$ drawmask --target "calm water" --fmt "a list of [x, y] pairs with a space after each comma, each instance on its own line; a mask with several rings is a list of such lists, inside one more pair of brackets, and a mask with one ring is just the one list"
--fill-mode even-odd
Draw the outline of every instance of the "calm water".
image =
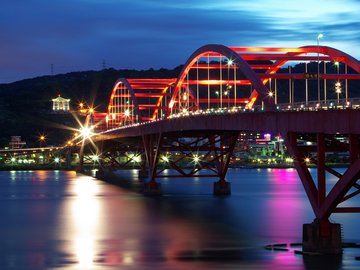
[[[360, 255], [360, 249], [345, 249], [342, 257], [303, 257], [292, 252], [301, 247], [289, 247], [290, 251], [270, 251], [263, 249], [267, 244], [283, 243], [287, 244], [301, 242], [302, 224], [311, 222], [314, 216], [294, 169], [231, 169], [227, 178], [232, 184], [232, 196], [224, 198], [214, 197], [212, 193], [213, 179], [166, 179], [162, 181], [164, 196], [157, 198], [144, 197], [139, 193], [105, 183], [88, 176], [78, 175], [74, 172], [46, 171], [0, 172], [0, 269], [185, 269], [360, 269], [360, 261], [356, 261], [355, 257]], [[343, 224], [345, 241], [360, 242], [360, 215], [356, 214], [332, 215], [332, 220]], [[136, 183], [136, 171], [128, 171], [121, 174], [131, 182]]]

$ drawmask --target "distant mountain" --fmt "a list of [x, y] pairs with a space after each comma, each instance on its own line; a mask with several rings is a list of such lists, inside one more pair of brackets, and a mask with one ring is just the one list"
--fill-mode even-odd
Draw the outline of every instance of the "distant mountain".
[[74, 117], [70, 114], [52, 114], [52, 99], [56, 97], [60, 94], [63, 97], [71, 99], [71, 104], [74, 108], [80, 101], [96, 106], [96, 109], [105, 111], [107, 107], [113, 85], [118, 78], [176, 78], [180, 72], [182, 67], [180, 66], [173, 69], [125, 70], [106, 69], [99, 71], [93, 71], [75, 72], [59, 75], [38, 77], [19, 81], [7, 84], [0, 84], [0, 125], [1, 129], [0, 136], [0, 148], [7, 145], [12, 135], [19, 135], [31, 146], [39, 145], [38, 138], [40, 134], [47, 134], [47, 144], [56, 145], [65, 142], [66, 139], [71, 137], [71, 131], [62, 129], [65, 125], [74, 127], [78, 126]]

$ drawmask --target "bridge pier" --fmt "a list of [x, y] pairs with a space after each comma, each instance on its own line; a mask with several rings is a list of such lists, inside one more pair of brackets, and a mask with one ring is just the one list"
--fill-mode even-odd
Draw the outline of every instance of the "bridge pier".
[[213, 194], [216, 195], [222, 196], [223, 195], [230, 195], [231, 193], [231, 183], [226, 181], [225, 179], [220, 179], [219, 181], [215, 182], [214, 181], [213, 188]]
[[153, 196], [158, 196], [162, 194], [162, 191], [161, 184], [156, 182], [155, 180], [151, 180], [148, 182], [144, 183], [143, 188], [143, 193], [144, 195]]
[[312, 223], [308, 224], [303, 224], [303, 250], [304, 252], [324, 254], [342, 254], [341, 237], [341, 225], [337, 223], [330, 223], [328, 219], [324, 220], [315, 219]]

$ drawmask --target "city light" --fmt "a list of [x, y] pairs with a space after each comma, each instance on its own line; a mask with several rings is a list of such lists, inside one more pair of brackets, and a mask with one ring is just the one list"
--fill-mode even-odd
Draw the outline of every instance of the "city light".
[[142, 159], [141, 160], [141, 155], [137, 154], [131, 154], [133, 155], [129, 155], [129, 159], [133, 160], [131, 161], [135, 163], [140, 163]]
[[93, 133], [92, 132], [90, 128], [86, 127], [82, 127], [80, 130], [80, 132], [81, 136], [85, 139], [86, 138], [90, 138]]
[[99, 160], [99, 156], [97, 155], [92, 155], [91, 158], [94, 162], [98, 162]]
[[199, 163], [200, 159], [198, 155], [194, 155], [193, 158], [193, 162], [195, 163]]
[[341, 82], [337, 81], [335, 84], [336, 93], [340, 94], [341, 92]]

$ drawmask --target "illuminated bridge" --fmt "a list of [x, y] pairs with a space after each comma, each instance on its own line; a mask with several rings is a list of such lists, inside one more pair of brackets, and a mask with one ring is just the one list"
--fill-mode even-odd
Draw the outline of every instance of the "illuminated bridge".
[[[288, 151], [294, 160], [294, 164], [317, 219], [304, 227], [304, 251], [340, 252], [340, 224], [331, 224], [328, 220], [332, 213], [349, 213], [360, 212], [360, 206], [352, 205], [350, 200], [360, 193], [360, 186], [357, 182], [360, 176], [359, 139], [360, 133], [359, 87], [360, 83], [360, 64], [358, 60], [339, 50], [324, 46], [307, 46], [296, 48], [269, 48], [229, 47], [221, 45], [206, 45], [195, 51], [186, 62], [178, 78], [162, 79], [120, 79], [116, 81], [110, 96], [107, 112], [95, 112], [88, 115], [83, 129], [85, 137], [80, 153], [81, 158], [87, 151], [99, 155], [102, 169], [121, 167], [142, 156], [143, 166], [147, 168], [149, 178], [144, 191], [156, 193], [160, 191], [156, 179], [163, 177], [215, 177], [219, 179], [214, 185], [214, 193], [219, 194], [230, 194], [230, 185], [225, 178], [239, 133], [268, 132], [283, 139]], [[326, 154], [340, 152], [349, 154], [349, 164], [345, 173], [340, 173], [325, 163]], [[339, 179], [330, 189], [326, 179], [329, 173]], [[309, 171], [309, 165], [317, 167], [317, 173], [314, 178]]]

